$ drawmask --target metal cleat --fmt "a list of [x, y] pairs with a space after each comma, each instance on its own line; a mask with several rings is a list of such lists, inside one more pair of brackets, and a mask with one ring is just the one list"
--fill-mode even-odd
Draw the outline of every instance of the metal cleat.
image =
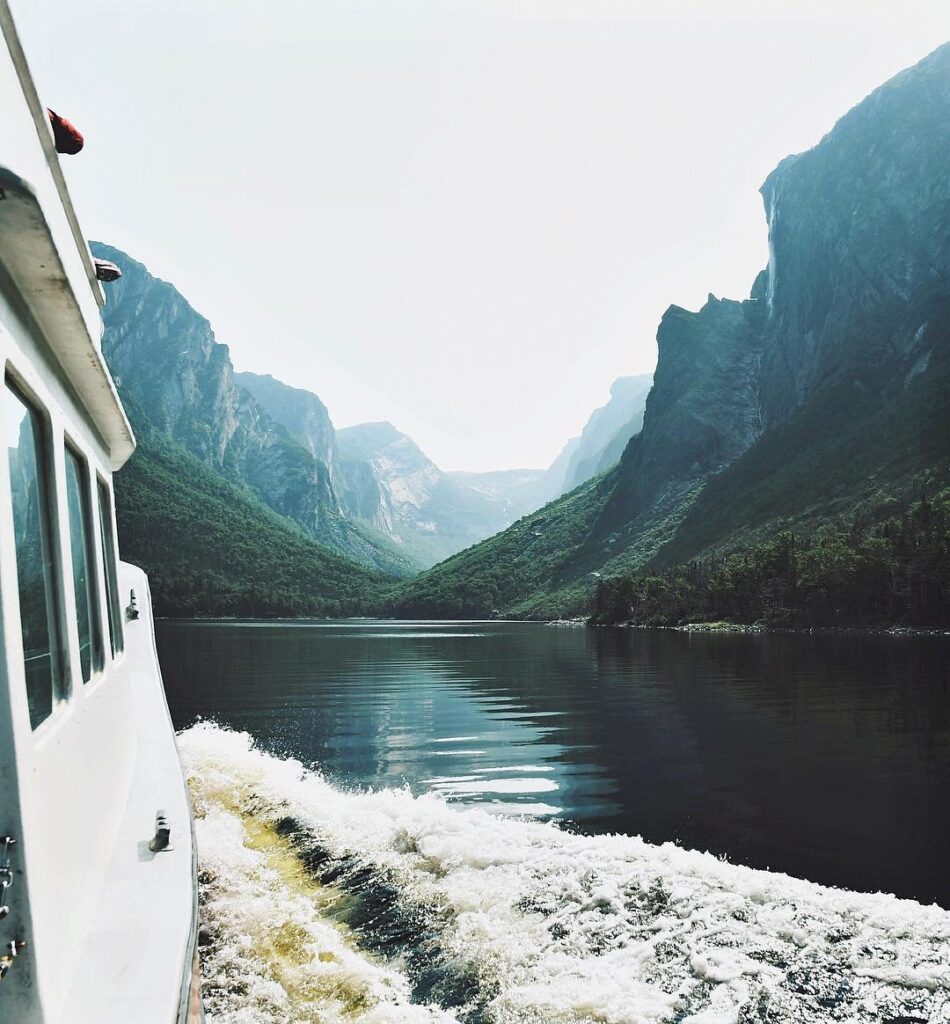
[[165, 852], [169, 851], [173, 848], [171, 842], [171, 830], [164, 810], [159, 810], [156, 815], [156, 824], [155, 833], [152, 839], [149, 843], [149, 849], [153, 852]]

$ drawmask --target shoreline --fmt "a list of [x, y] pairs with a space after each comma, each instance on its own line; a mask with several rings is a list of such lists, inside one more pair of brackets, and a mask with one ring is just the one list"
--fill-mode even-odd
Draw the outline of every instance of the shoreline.
[[530, 623], [557, 628], [619, 629], [648, 631], [655, 630], [710, 634], [801, 634], [839, 636], [950, 637], [950, 626], [939, 627], [885, 626], [779, 626], [759, 623], [747, 624], [724, 621], [690, 623], [674, 625], [664, 624], [645, 624], [632, 622], [594, 623], [584, 617], [557, 619], [398, 619], [386, 616], [335, 616], [329, 617], [293, 616], [260, 617], [248, 616], [155, 616], [155, 622], [234, 623], [247, 622], [264, 623], [356, 621], [425, 622], [431, 623], [462, 622], [474, 623], [517, 622]]
[[690, 623], [678, 625], [646, 625], [627, 621], [615, 623], [591, 623], [589, 628], [600, 628], [646, 630], [667, 630], [688, 633], [721, 634], [799, 634], [841, 636], [851, 635], [860, 636], [917, 637], [950, 637], [950, 627], [920, 627], [893, 625], [886, 627], [862, 626], [776, 626], [765, 624], [746, 624], [723, 621]]

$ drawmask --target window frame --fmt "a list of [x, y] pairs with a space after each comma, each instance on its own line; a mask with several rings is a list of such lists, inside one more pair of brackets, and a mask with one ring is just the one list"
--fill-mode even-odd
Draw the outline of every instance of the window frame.
[[62, 440], [65, 499], [63, 504], [66, 520], [66, 535], [69, 540], [69, 554], [70, 582], [75, 592], [77, 583], [73, 561], [72, 516], [69, 493], [69, 458], [73, 457], [78, 465], [80, 512], [87, 571], [85, 585], [89, 605], [88, 612], [90, 628], [90, 671], [87, 679], [82, 668], [81, 638], [79, 632], [79, 608], [75, 607], [75, 617], [71, 625], [75, 632], [80, 660], [77, 677], [87, 686], [106, 670], [106, 650], [102, 600], [99, 583], [100, 576], [91, 488], [92, 476], [89, 457], [65, 430]]
[[[47, 623], [50, 651], [51, 699], [50, 713], [34, 724], [30, 718], [30, 732], [35, 735], [57, 717], [57, 713], [71, 700], [73, 689], [67, 618], [65, 611], [63, 563], [59, 529], [59, 508], [53, 423], [48, 408], [12, 364], [4, 365], [4, 385], [9, 395], [19, 400], [38, 425], [39, 443], [36, 449], [39, 512], [41, 528], [40, 541], [43, 558]], [[20, 567], [14, 551], [13, 560], [18, 581], [17, 596], [18, 638], [20, 642], [20, 668], [23, 675], [24, 697], [29, 701], [26, 667], [26, 652], [23, 646], [23, 615], [20, 585]], [[9, 471], [9, 438], [3, 437], [7, 448], [7, 473], [9, 507], [12, 515], [14, 496]]]
[[119, 555], [118, 551], [113, 489], [103, 475], [97, 472], [94, 485], [99, 524], [99, 538], [102, 555], [101, 576], [105, 586], [105, 615], [109, 638], [109, 646], [114, 663], [125, 651], [124, 620], [119, 588], [118, 573]]

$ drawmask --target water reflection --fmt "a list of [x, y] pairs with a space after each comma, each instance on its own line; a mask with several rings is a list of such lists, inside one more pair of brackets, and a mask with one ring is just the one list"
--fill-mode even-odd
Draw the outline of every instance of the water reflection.
[[434, 790], [451, 800], [485, 805], [491, 810], [555, 816], [585, 831], [622, 831], [726, 854], [734, 860], [861, 889], [878, 889], [950, 903], [944, 865], [950, 852], [950, 734], [946, 640], [931, 638], [686, 635], [668, 632], [565, 629], [516, 623], [159, 623], [159, 642], [170, 702], [178, 727], [204, 715], [252, 733], [270, 750], [318, 763], [338, 783]]

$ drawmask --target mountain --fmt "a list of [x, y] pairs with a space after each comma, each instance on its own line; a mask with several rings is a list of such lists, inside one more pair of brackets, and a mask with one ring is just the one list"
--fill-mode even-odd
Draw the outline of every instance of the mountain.
[[545, 496], [532, 493], [531, 482], [543, 474], [529, 470], [495, 474], [448, 474], [439, 469], [410, 438], [386, 422], [368, 423], [335, 430], [325, 406], [315, 394], [284, 384], [270, 376], [239, 372], [234, 378], [290, 436], [326, 467], [336, 503], [344, 516], [361, 527], [366, 535], [380, 540], [416, 567], [425, 568], [509, 526], [519, 516], [541, 504]]
[[103, 350], [140, 434], [145, 425], [239, 488], [245, 488], [270, 509], [298, 525], [312, 540], [361, 565], [400, 576], [430, 565], [501, 530], [549, 495], [532, 493], [527, 481], [541, 473], [499, 474], [491, 486], [441, 472], [410, 439], [387, 424], [364, 424], [337, 433], [326, 407], [313, 392], [290, 386], [268, 375], [234, 371], [227, 347], [217, 341], [211, 326], [172, 285], [151, 275], [142, 264], [114, 247], [93, 242], [94, 254], [118, 264], [124, 275], [110, 287], [104, 318]]
[[560, 452], [545, 472], [542, 488], [545, 502], [549, 501], [563, 494], [568, 490], [567, 483], [572, 461], [581, 443], [581, 437], [577, 436], [569, 439]]
[[610, 468], [618, 462], [628, 441], [641, 429], [646, 400], [652, 383], [652, 373], [615, 379], [610, 389], [610, 401], [592, 413], [581, 434], [567, 441], [560, 453], [546, 470], [530, 470], [524, 469], [488, 472], [451, 472], [449, 476], [467, 486], [483, 493], [502, 504], [508, 525]]
[[507, 527], [513, 520], [512, 502], [503, 496], [501, 487], [494, 493], [484, 487], [473, 486], [463, 477], [443, 472], [422, 452], [412, 439], [398, 431], [388, 422], [362, 424], [337, 431], [340, 455], [341, 492], [345, 506], [356, 516], [393, 541], [413, 562], [429, 566]]
[[744, 302], [710, 297], [696, 313], [672, 306], [658, 327], [658, 361], [640, 432], [630, 439], [616, 467], [526, 518], [507, 531], [405, 584], [394, 607], [404, 614], [550, 614], [586, 612], [598, 578], [719, 555], [789, 528], [807, 534], [871, 502], [901, 501], [921, 480], [945, 481], [950, 445], [950, 177], [945, 170], [950, 144], [950, 50], [949, 43], [881, 87], [843, 117], [811, 151], [784, 159], [762, 185], [771, 257]]
[[549, 487], [548, 478], [549, 471], [529, 469], [513, 469], [494, 471], [452, 471], [447, 474], [451, 479], [466, 487], [483, 494], [500, 506], [500, 513], [505, 526], [535, 510], [552, 497]]
[[227, 347], [217, 342], [209, 322], [197, 313], [173, 286], [152, 276], [143, 265], [112, 246], [92, 242], [94, 255], [114, 262], [122, 269], [122, 278], [111, 285], [104, 313], [103, 351], [124, 401], [130, 407], [137, 434], [145, 424], [195, 457], [204, 466], [240, 487], [246, 487], [269, 508], [300, 526], [309, 537], [353, 561], [381, 571], [406, 575], [411, 569], [398, 554], [369, 536], [346, 518], [334, 492], [329, 446], [318, 444], [317, 411], [310, 419], [301, 411], [301, 423], [306, 419], [312, 443], [302, 443], [271, 415], [236, 379]]
[[580, 437], [572, 438], [547, 470], [522, 469], [480, 472], [441, 472], [411, 439], [387, 423], [363, 424], [338, 431], [337, 488], [345, 511], [401, 547], [409, 558], [427, 567], [499, 532], [561, 494], [613, 466], [618, 461], [628, 440], [641, 429], [646, 397], [651, 387], [652, 373], [617, 379], [611, 387], [611, 400], [592, 414]]
[[336, 433], [327, 409], [318, 396], [309, 391], [289, 386], [269, 375], [261, 375], [249, 372], [236, 372], [233, 377], [237, 385], [247, 391], [271, 417], [274, 421], [280, 425], [320, 463], [326, 467], [332, 480], [336, 466], [337, 454]]
[[647, 396], [653, 383], [653, 373], [617, 378], [611, 387], [609, 402], [592, 413], [580, 436], [569, 442], [550, 470], [551, 476], [556, 479], [559, 472], [564, 474], [549, 497], [572, 490], [589, 479], [609, 469], [619, 461], [629, 440], [641, 430]]
[[156, 613], [163, 616], [337, 616], [358, 614], [379, 601], [392, 585], [393, 577], [359, 566], [309, 539], [303, 530], [262, 504], [249, 489], [234, 484], [149, 425], [139, 416], [138, 448], [129, 463], [115, 476], [116, 504], [122, 557], [147, 569]]

